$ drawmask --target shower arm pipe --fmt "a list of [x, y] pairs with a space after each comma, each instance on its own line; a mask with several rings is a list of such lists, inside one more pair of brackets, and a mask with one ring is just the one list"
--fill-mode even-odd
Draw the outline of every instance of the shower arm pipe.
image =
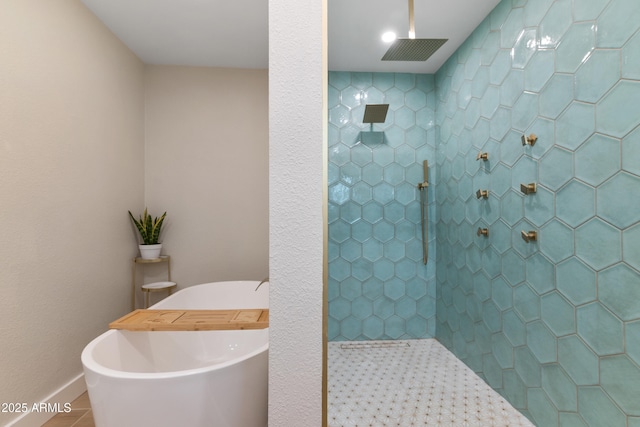
[[[414, 5], [414, 0], [408, 0], [409, 20], [409, 29], [408, 38], [413, 39], [415, 39], [415, 26]], [[425, 180], [426, 182], [426, 178], [425, 176]]]
[[426, 266], [428, 258], [428, 205], [427, 207], [428, 199], [428, 160], [423, 160], [424, 181], [418, 184], [417, 186], [420, 192], [421, 212], [421, 225], [423, 245], [423, 262]]

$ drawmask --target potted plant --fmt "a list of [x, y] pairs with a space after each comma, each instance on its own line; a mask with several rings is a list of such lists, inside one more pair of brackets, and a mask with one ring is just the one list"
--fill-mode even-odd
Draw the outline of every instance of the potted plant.
[[139, 232], [143, 242], [139, 246], [141, 258], [146, 259], [151, 259], [158, 258], [162, 248], [162, 244], [158, 242], [160, 233], [166, 214], [166, 212], [159, 217], [154, 218], [148, 214], [146, 207], [143, 214], [143, 215], [136, 219], [129, 210], [129, 214]]

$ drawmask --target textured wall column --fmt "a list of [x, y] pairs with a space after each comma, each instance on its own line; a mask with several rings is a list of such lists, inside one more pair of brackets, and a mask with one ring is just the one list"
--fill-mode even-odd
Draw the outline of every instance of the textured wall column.
[[323, 289], [323, 203], [326, 113], [325, 92], [327, 74], [325, 56], [325, 1], [321, 0], [269, 1], [269, 113], [270, 269], [271, 284], [270, 303], [269, 426], [320, 426], [322, 422], [322, 311]]

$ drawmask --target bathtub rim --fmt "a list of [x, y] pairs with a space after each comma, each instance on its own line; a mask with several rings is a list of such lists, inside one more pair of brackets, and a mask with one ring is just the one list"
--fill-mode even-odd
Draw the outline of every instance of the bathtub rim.
[[[266, 343], [247, 353], [240, 357], [223, 362], [196, 368], [162, 372], [145, 373], [121, 371], [106, 367], [96, 362], [92, 355], [94, 350], [103, 340], [107, 339], [114, 334], [123, 334], [123, 330], [109, 329], [91, 340], [83, 349], [81, 356], [81, 361], [83, 368], [89, 370], [95, 374], [102, 375], [115, 379], [169, 379], [195, 375], [218, 370], [237, 364], [261, 354], [269, 349], [269, 342], [268, 337]], [[257, 286], [261, 282], [250, 280], [239, 280], [237, 281], [228, 281], [212, 282], [196, 285], [182, 289], [174, 294], [194, 288], [217, 284], [240, 283], [245, 283]], [[132, 333], [196, 333], [211, 332], [215, 333], [216, 331], [126, 331]], [[254, 331], [264, 331], [269, 335], [269, 328], [257, 330], [238, 330], [239, 333]], [[155, 304], [152, 308], [159, 304]]]

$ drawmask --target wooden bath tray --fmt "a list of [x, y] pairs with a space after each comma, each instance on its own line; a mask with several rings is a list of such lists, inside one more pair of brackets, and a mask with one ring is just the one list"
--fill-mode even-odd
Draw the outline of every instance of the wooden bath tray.
[[158, 310], [138, 309], [109, 324], [110, 329], [121, 329], [133, 331], [195, 331], [218, 330], [263, 329], [269, 327], [269, 309], [210, 310]]

